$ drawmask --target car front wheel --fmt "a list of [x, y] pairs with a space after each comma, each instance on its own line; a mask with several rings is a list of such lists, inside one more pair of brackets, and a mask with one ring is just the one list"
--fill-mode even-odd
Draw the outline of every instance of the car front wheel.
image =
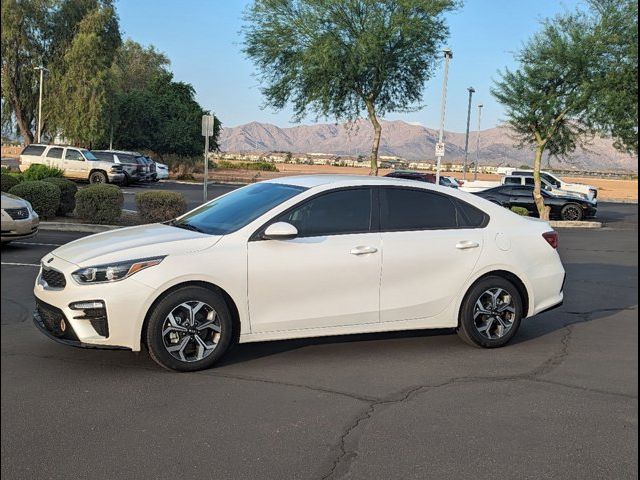
[[161, 300], [155, 307], [151, 313], [146, 331], [146, 342], [151, 358], [164, 368], [180, 371], [194, 371], [210, 368], [223, 356], [231, 343], [233, 324], [229, 310], [222, 295], [212, 290], [197, 286], [188, 286], [174, 291]]
[[489, 276], [479, 281], [470, 289], [462, 303], [459, 321], [458, 334], [465, 342], [477, 347], [494, 348], [506, 345], [515, 335], [520, 325], [523, 314], [523, 303], [518, 289], [509, 281], [504, 278], [496, 276]]
[[561, 211], [561, 219], [565, 221], [579, 221], [583, 219], [583, 213], [582, 209], [579, 205], [571, 203], [564, 206]]

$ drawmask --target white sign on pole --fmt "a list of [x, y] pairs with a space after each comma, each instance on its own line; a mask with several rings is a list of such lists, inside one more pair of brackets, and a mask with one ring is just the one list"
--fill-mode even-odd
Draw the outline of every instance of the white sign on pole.
[[214, 123], [213, 116], [211, 115], [203, 115], [202, 118], [202, 136], [207, 137], [209, 137], [213, 136], [214, 127]]
[[441, 142], [436, 144], [435, 152], [435, 156], [438, 157], [444, 157], [445, 155], [445, 143]]

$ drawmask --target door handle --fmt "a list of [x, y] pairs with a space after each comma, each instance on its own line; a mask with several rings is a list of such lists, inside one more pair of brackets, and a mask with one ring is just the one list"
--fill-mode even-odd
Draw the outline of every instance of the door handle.
[[476, 248], [480, 247], [478, 242], [468, 241], [461, 241], [456, 244], [456, 248], [461, 250], [468, 249]]
[[362, 255], [375, 253], [377, 252], [377, 248], [369, 246], [356, 246], [350, 250], [350, 254], [355, 255]]

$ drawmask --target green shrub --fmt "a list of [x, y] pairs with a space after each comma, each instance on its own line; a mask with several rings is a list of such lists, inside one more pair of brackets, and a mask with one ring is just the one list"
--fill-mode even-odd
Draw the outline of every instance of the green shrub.
[[511, 211], [519, 215], [524, 216], [529, 216], [529, 213], [527, 209], [526, 208], [514, 206], [515, 207], [511, 207]]
[[141, 218], [148, 223], [155, 223], [169, 220], [181, 215], [186, 212], [186, 201], [183, 194], [178, 192], [164, 191], [151, 191], [140, 192], [136, 194], [136, 202], [138, 211]]
[[20, 179], [13, 175], [8, 174], [6, 173], [2, 173], [1, 176], [1, 191], [6, 192], [7, 192], [13, 187], [20, 183]]
[[44, 182], [51, 183], [59, 187], [61, 193], [59, 206], [57, 212], [57, 216], [65, 216], [74, 211], [76, 202], [75, 198], [78, 188], [74, 182], [64, 178], [52, 177], [43, 179]]
[[49, 218], [55, 216], [59, 206], [61, 194], [60, 188], [53, 184], [41, 181], [24, 181], [11, 188], [8, 192], [29, 201], [33, 208], [40, 217], [45, 218]]
[[124, 199], [122, 191], [116, 185], [106, 184], [94, 184], [80, 190], [75, 194], [76, 206], [76, 215], [83, 220], [92, 223], [102, 223], [111, 224], [116, 222], [121, 215]]
[[279, 171], [274, 164], [269, 162], [264, 161], [252, 162], [231, 162], [226, 160], [222, 160], [217, 163], [217, 168], [222, 169], [239, 169], [248, 170], [271, 171]]
[[52, 167], [42, 164], [32, 164], [28, 169], [23, 172], [23, 176], [24, 180], [42, 180], [46, 178], [56, 177], [60, 178], [64, 176], [64, 170], [58, 168]]

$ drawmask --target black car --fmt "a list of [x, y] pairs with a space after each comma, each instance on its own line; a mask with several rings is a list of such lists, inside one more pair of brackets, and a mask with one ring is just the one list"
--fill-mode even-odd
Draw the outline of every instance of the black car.
[[[556, 219], [577, 221], [596, 216], [597, 209], [596, 204], [587, 199], [576, 196], [561, 196], [555, 195], [547, 191], [541, 190], [545, 205], [551, 207], [550, 217]], [[523, 185], [502, 185], [500, 186], [475, 193], [477, 195], [488, 200], [507, 208], [516, 207], [526, 208], [531, 216], [538, 216], [538, 211], [534, 201], [533, 194], [534, 187]]]
[[[404, 179], [420, 181], [435, 184], [436, 182], [436, 174], [432, 173], [420, 172], [408, 170], [398, 170], [389, 173], [384, 177], [400, 178]], [[450, 180], [446, 178], [441, 176], [439, 185], [455, 188], [459, 188], [453, 184]]]

